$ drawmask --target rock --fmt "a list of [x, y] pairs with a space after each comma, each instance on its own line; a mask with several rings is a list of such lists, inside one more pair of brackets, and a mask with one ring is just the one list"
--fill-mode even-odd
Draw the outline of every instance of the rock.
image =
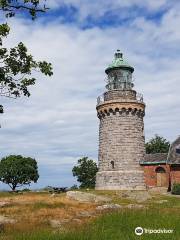
[[49, 221], [49, 222], [51, 226], [51, 227], [55, 228], [59, 228], [63, 226], [62, 225], [61, 221], [52, 219], [52, 220]]
[[59, 228], [63, 229], [64, 227], [63, 226], [64, 224], [69, 222], [71, 220], [67, 219], [63, 219], [59, 220], [55, 219], [51, 219], [50, 221], [49, 219], [49, 222], [51, 226], [51, 227], [55, 228]]
[[76, 216], [81, 217], [90, 217], [94, 215], [94, 212], [82, 211], [78, 213], [77, 212]]
[[49, 196], [51, 197], [55, 197], [57, 195], [54, 193]]
[[61, 222], [62, 224], [70, 222], [70, 219], [62, 219]]
[[147, 201], [147, 200], [152, 198], [152, 196], [146, 191], [125, 191], [127, 192], [123, 192], [118, 195], [122, 198], [126, 198], [132, 200], [134, 200], [139, 203]]
[[0, 201], [0, 208], [3, 207], [9, 206], [10, 204], [10, 202], [2, 201]]
[[155, 201], [155, 202], [160, 204], [168, 202], [168, 200], [157, 200], [159, 201]]
[[79, 218], [75, 218], [71, 220], [73, 221], [80, 224], [81, 222], [82, 224], [82, 220], [78, 219]]
[[83, 192], [77, 191], [68, 191], [66, 194], [67, 198], [73, 200], [75, 200], [81, 202], [90, 202], [94, 203], [103, 202], [108, 202], [112, 200], [109, 197], [97, 195], [90, 193]]
[[96, 196], [95, 199], [95, 203], [102, 202], [110, 202], [112, 199], [110, 197], [104, 196], [100, 196], [94, 195]]
[[106, 210], [110, 210], [108, 209], [114, 210], [122, 208], [122, 205], [116, 204], [107, 204], [105, 205], [98, 206], [97, 205], [96, 210], [101, 210], [99, 211]]
[[0, 224], [10, 223], [11, 224], [18, 222], [14, 219], [8, 218], [10, 217], [0, 215]]
[[132, 209], [143, 209], [147, 208], [143, 205], [137, 204], [130, 204], [126, 205], [127, 208]]

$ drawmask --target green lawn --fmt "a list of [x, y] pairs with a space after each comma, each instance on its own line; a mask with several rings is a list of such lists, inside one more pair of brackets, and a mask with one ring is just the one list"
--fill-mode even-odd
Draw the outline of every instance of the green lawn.
[[[150, 210], [124, 210], [117, 212], [106, 214], [98, 218], [94, 221], [78, 229], [69, 230], [63, 233], [61, 232], [51, 233], [47, 231], [40, 231], [39, 233], [35, 233], [20, 235], [17, 234], [13, 239], [18, 240], [133, 240], [137, 239], [152, 240], [159, 240], [163, 239], [172, 240], [180, 240], [180, 216], [179, 211], [169, 211], [165, 209], [158, 210], [156, 209], [152, 209]], [[145, 228], [154, 229], [165, 228], [174, 230], [174, 234], [144, 234], [140, 236], [135, 236], [134, 229], [138, 226]]]

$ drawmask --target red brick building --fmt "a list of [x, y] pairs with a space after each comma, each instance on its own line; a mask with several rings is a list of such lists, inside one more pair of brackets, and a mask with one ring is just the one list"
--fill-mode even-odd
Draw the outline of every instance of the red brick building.
[[146, 154], [145, 159], [144, 161], [140, 161], [140, 165], [143, 166], [144, 170], [146, 186], [149, 188], [156, 187], [167, 187], [167, 189], [170, 189], [173, 184], [176, 183], [180, 183], [180, 137], [178, 137], [171, 145], [168, 153], [164, 153]]

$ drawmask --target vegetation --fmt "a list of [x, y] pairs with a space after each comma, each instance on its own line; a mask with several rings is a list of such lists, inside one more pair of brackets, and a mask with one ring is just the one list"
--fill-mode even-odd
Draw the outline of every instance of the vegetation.
[[[168, 239], [178, 240], [180, 232], [178, 229], [178, 225], [180, 227], [179, 221], [178, 214], [175, 214], [175, 216], [171, 217], [170, 214], [165, 214], [158, 211], [151, 210], [150, 212], [137, 210], [130, 211], [130, 210], [123, 211], [114, 213], [106, 214], [102, 216], [90, 224], [86, 224], [82, 229], [71, 231], [67, 233], [61, 234], [61, 240], [117, 240], [115, 239], [129, 240], [129, 239], [133, 240], [137, 239], [138, 236], [135, 235], [134, 230], [138, 225], [144, 228], [159, 229], [159, 228], [164, 229], [172, 229], [175, 225], [177, 230], [174, 234], [159, 234], [159, 236], [156, 234], [144, 234], [141, 239], [147, 239], [152, 240], [161, 239], [165, 239], [170, 240]], [[44, 233], [44, 237], [43, 235], [38, 236], [38, 238], [32, 235], [24, 236], [17, 240], [32, 240], [37, 239], [39, 240], [44, 239], [59, 240], [60, 234], [52, 234]], [[169, 221], [170, 216], [171, 220]]]
[[70, 189], [73, 190], [77, 190], [78, 188], [79, 187], [75, 184], [71, 186]]
[[18, 186], [19, 187], [23, 185], [30, 185], [31, 182], [37, 182], [37, 181], [39, 177], [38, 173], [38, 169], [36, 160], [29, 157], [23, 157], [20, 155], [10, 155], [10, 156], [3, 158], [0, 162], [0, 181], [9, 185], [10, 189], [11, 188], [14, 192]]
[[47, 8], [45, 4], [46, 0], [0, 0], [0, 10], [5, 12], [6, 17], [11, 17], [16, 16], [14, 15], [18, 13], [16, 12], [22, 11], [29, 12], [30, 16], [31, 14], [32, 19], [35, 19], [37, 15], [37, 13], [41, 12], [42, 13], [46, 12], [49, 8]]
[[49, 203], [41, 201], [37, 202], [36, 201], [33, 205], [32, 209], [34, 210], [38, 210], [43, 208], [46, 209], [61, 208], [65, 207], [65, 204], [63, 202], [55, 203]]
[[[46, 193], [39, 193], [27, 192], [22, 194], [0, 193], [1, 201], [5, 201], [10, 204], [0, 208], [0, 216], [7, 216], [11, 219], [19, 219], [16, 223], [10, 224], [4, 223], [4, 232], [1, 232], [0, 236], [0, 240], [42, 240], [46, 239], [51, 240], [102, 240], [100, 239], [111, 240], [120, 239], [125, 240], [146, 239], [150, 240], [157, 239], [168, 239], [179, 240], [180, 228], [179, 216], [180, 204], [179, 198], [174, 196], [164, 196], [155, 194], [152, 199], [146, 201], [140, 204], [148, 207], [148, 210], [144, 209], [130, 209], [124, 208], [114, 212], [107, 212], [104, 214], [96, 211], [96, 204], [92, 203], [80, 203], [66, 198], [64, 193], [60, 194], [55, 197], [50, 197], [50, 194]], [[174, 229], [173, 235], [158, 234], [146, 234], [141, 237], [135, 236], [134, 231], [136, 226], [141, 226], [145, 228], [161, 228]], [[121, 204], [125, 206], [129, 203], [126, 198], [119, 197], [118, 192], [116, 191], [99, 191], [91, 190], [87, 192], [103, 195], [111, 195], [112, 202]], [[50, 223], [51, 220], [66, 220], [57, 228], [52, 227]], [[93, 213], [91, 217], [80, 216], [82, 212], [88, 212]], [[161, 200], [165, 201], [162, 204], [157, 202]]]
[[72, 172], [73, 172], [73, 176], [75, 176], [77, 177], [77, 181], [81, 183], [80, 186], [80, 188], [94, 188], [95, 186], [96, 174], [98, 170], [96, 162], [90, 159], [87, 158], [89, 157], [84, 157], [78, 160], [78, 165], [73, 167]]
[[[32, 75], [34, 71], [39, 71], [45, 75], [49, 76], [53, 75], [51, 62], [50, 64], [45, 61], [36, 61], [31, 54], [29, 54], [26, 46], [21, 42], [16, 46], [9, 49], [3, 46], [3, 39], [9, 35], [10, 29], [7, 23], [5, 23], [0, 25], [0, 56], [1, 60], [0, 67], [0, 96], [10, 97], [14, 98], [19, 97], [23, 95], [28, 97], [30, 96], [29, 87], [36, 83], [36, 79]], [[17, 12], [28, 11], [31, 17], [35, 19], [37, 12], [43, 11], [42, 12], [46, 11], [46, 7], [39, 8], [40, 2], [39, 0], [26, 0], [22, 1], [14, 0], [0, 0], [0, 10], [6, 13], [6, 17], [13, 17]], [[0, 110], [2, 114], [3, 108], [1, 105]]]
[[[5, 224], [4, 231], [0, 235], [0, 240], [45, 240], [43, 239], [53, 240], [117, 240], [115, 239], [130, 240], [142, 239], [149, 240], [163, 240], [168, 239], [179, 240], [180, 228], [179, 216], [180, 204], [179, 198], [159, 195], [155, 194], [152, 199], [146, 201], [140, 204], [149, 208], [147, 209], [129, 209], [125, 208], [111, 212], [101, 213], [96, 211], [96, 205], [93, 203], [81, 203], [67, 199], [63, 193], [52, 198], [48, 193], [37, 193], [29, 192], [22, 195], [11, 194], [4, 196], [7, 202], [9, 198], [10, 205], [5, 206], [0, 208], [0, 215], [5, 215], [12, 219], [18, 219], [17, 223], [9, 224]], [[137, 226], [154, 229], [162, 228], [175, 230], [173, 234], [145, 234], [141, 237], [135, 235], [134, 230]], [[116, 192], [111, 191], [112, 202], [120, 202], [121, 205], [127, 205], [125, 198], [119, 198]], [[65, 220], [60, 227], [55, 228], [51, 226], [50, 221], [53, 220]], [[93, 212], [92, 217], [80, 217], [80, 213], [85, 212]], [[101, 191], [100, 194], [106, 195], [110, 192], [105, 191]], [[162, 203], [157, 203], [161, 200], [167, 200]], [[89, 191], [98, 194], [95, 190]]]
[[169, 149], [170, 145], [170, 142], [168, 141], [164, 138], [158, 135], [155, 135], [155, 137], [149, 140], [150, 141], [145, 144], [146, 149], [146, 153], [148, 154], [153, 153], [167, 153]]
[[172, 190], [172, 194], [179, 195], [180, 195], [180, 183], [176, 183], [174, 184], [173, 185]]

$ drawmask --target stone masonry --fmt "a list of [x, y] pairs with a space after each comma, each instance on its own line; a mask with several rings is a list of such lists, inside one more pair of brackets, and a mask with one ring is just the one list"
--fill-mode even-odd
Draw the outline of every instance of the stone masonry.
[[[104, 102], [97, 105], [98, 116], [100, 120], [99, 135], [99, 171], [97, 175], [96, 189], [143, 189], [145, 188], [144, 181], [144, 175], [142, 167], [139, 165], [139, 161], [143, 159], [145, 154], [144, 141], [144, 125], [143, 121], [144, 111], [144, 103], [137, 101], [135, 94], [132, 100], [132, 96], [135, 92], [128, 91], [123, 91], [123, 94], [126, 94], [126, 100], [114, 96], [118, 95], [117, 91], [122, 94], [121, 90], [115, 90], [109, 93], [108, 98]], [[107, 96], [107, 91], [104, 95]]]
[[136, 91], [131, 89], [116, 89], [107, 91], [103, 95], [103, 99], [99, 100], [96, 108], [98, 117], [100, 119], [99, 132], [99, 153], [98, 157], [99, 165], [99, 169], [96, 178], [96, 190], [145, 190], [145, 185], [144, 172], [142, 166], [139, 165], [139, 161], [144, 159], [145, 153], [144, 125], [143, 118], [145, 114], [145, 105], [142, 100], [137, 99]]

